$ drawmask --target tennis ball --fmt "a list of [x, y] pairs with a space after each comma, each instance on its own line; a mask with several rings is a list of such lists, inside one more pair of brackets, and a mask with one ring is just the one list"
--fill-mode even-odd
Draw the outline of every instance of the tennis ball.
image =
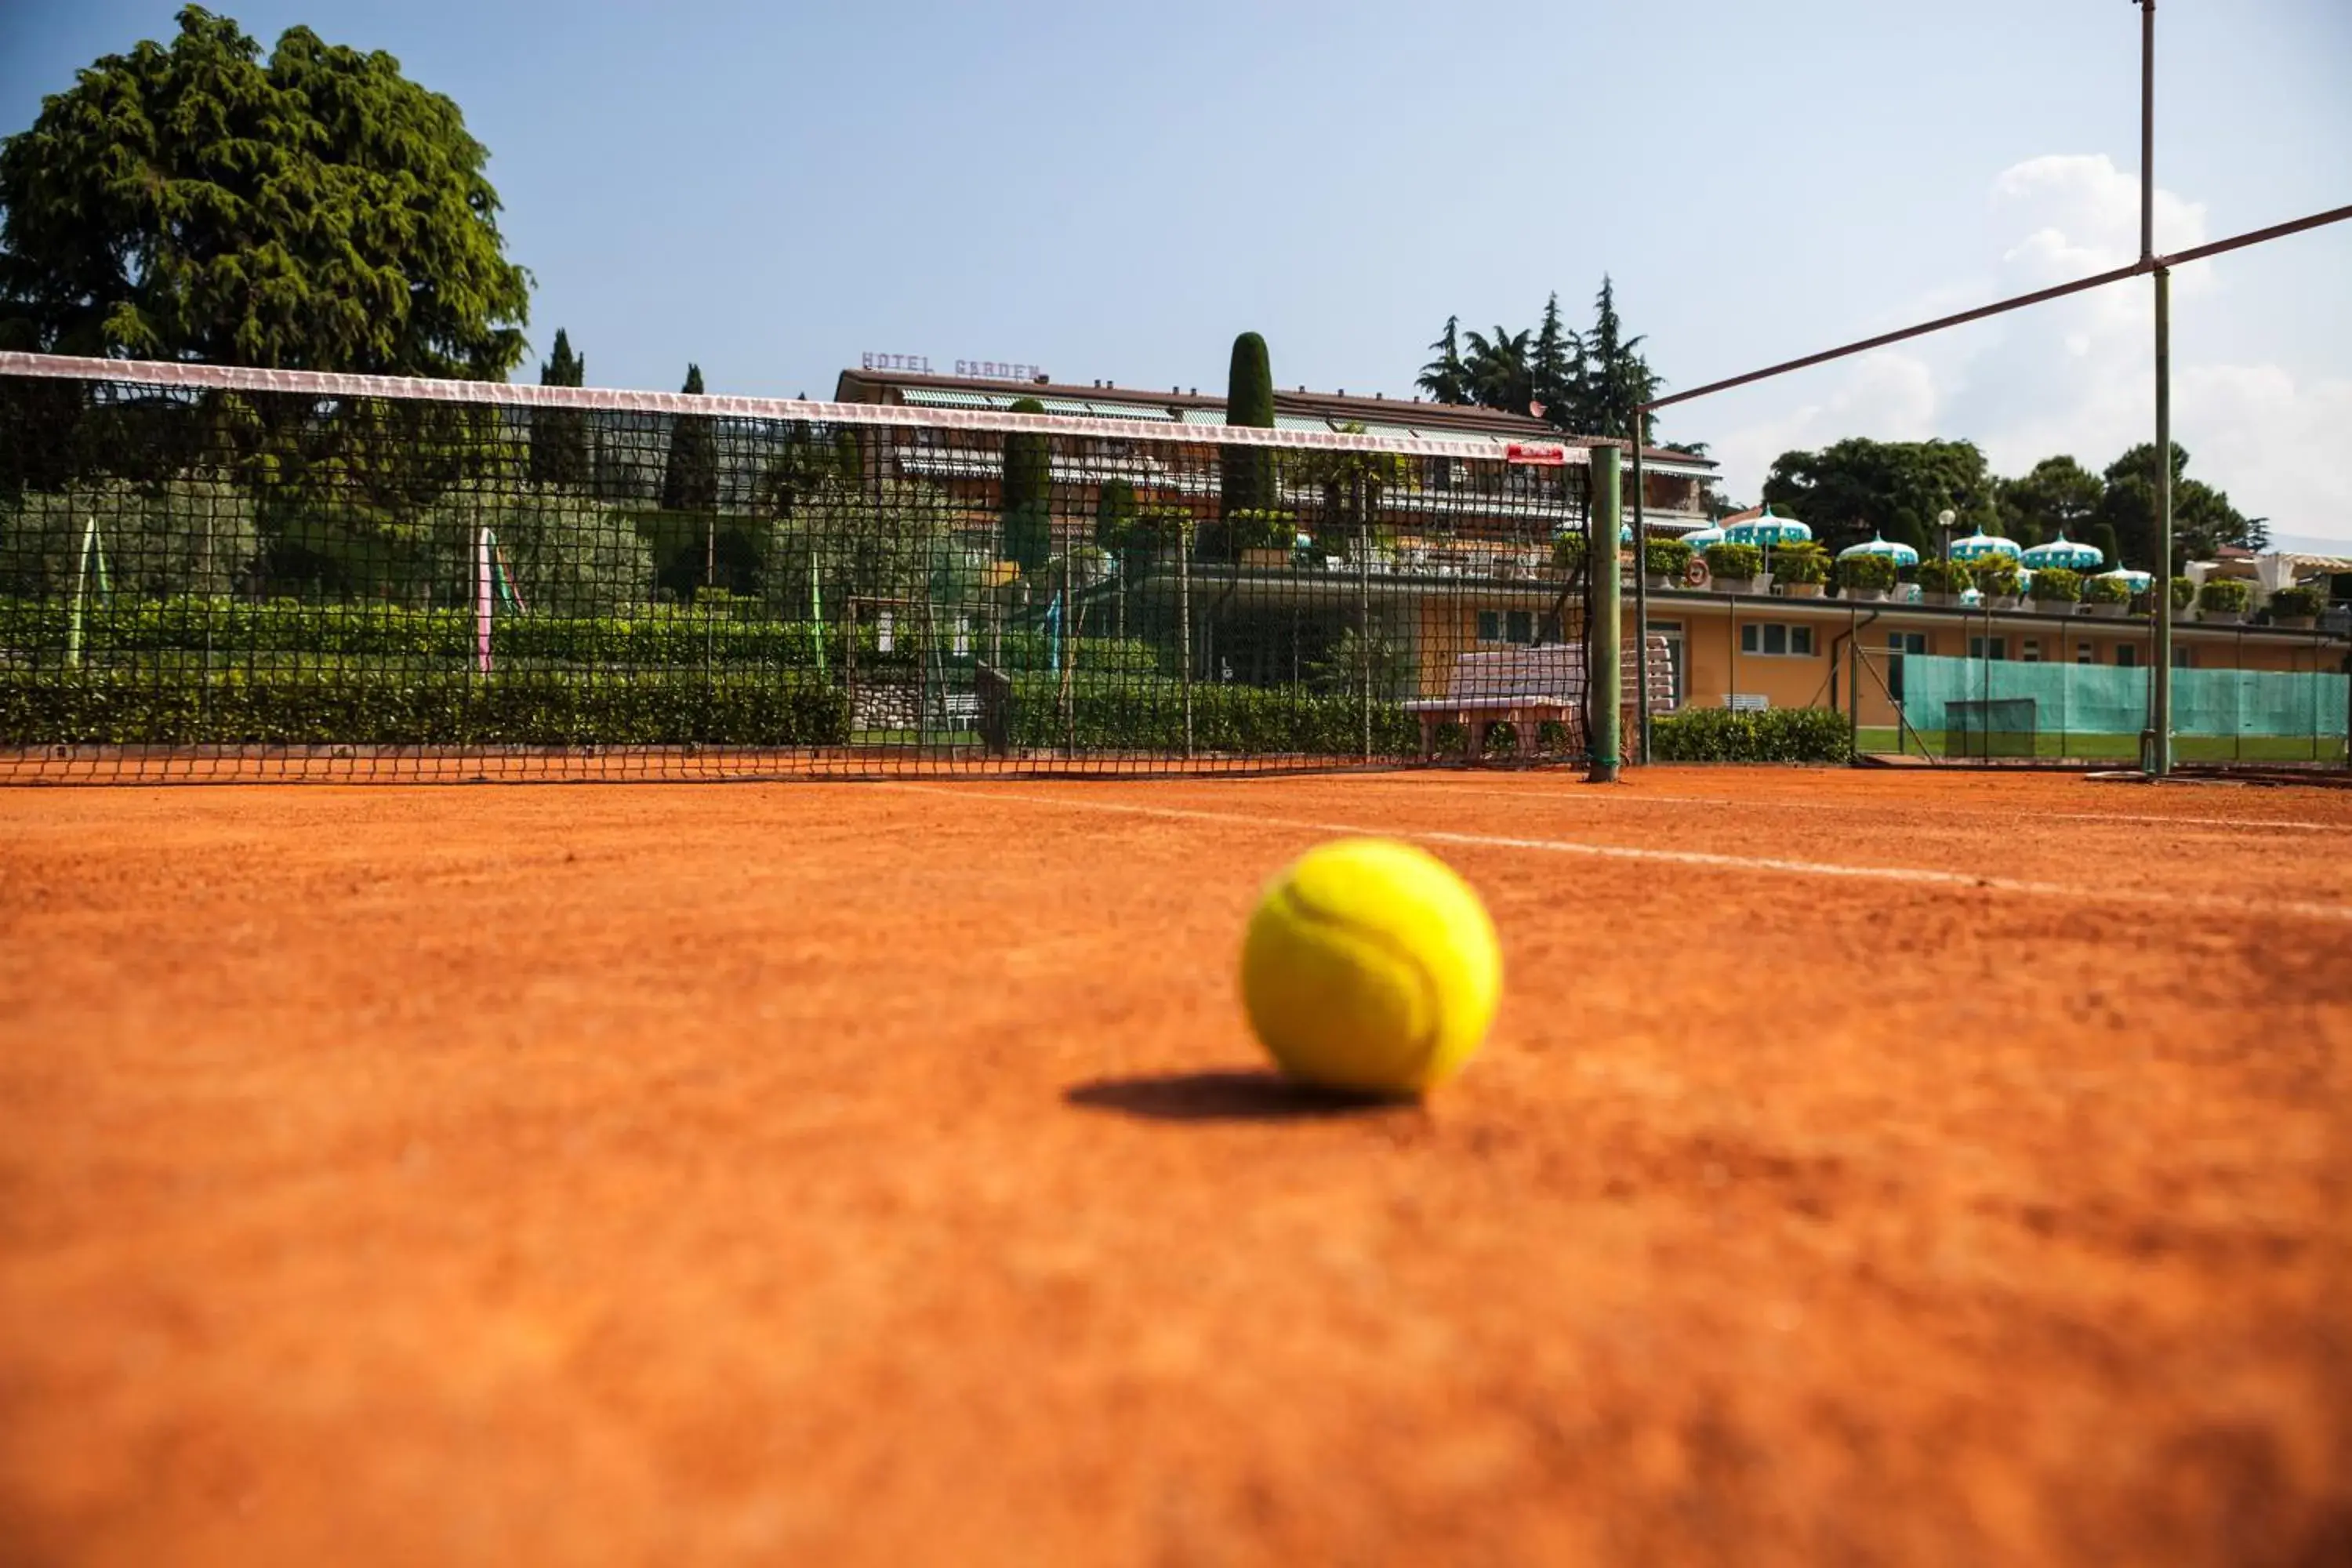
[[1454, 1076], [1482, 1043], [1500, 998], [1501, 963], [1493, 924], [1475, 892], [1443, 862], [1421, 849], [1389, 839], [1353, 838], [1328, 842], [1307, 852], [1269, 883], [1249, 921], [1242, 952], [1241, 986], [1247, 1015], [1262, 1043], [1286, 1075], [1328, 1087], [1387, 1094], [1415, 1094]]

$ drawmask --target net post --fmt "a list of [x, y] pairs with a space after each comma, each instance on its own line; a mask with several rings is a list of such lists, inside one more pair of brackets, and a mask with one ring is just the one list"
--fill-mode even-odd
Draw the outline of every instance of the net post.
[[1619, 560], [1614, 529], [1607, 524], [1621, 521], [1620, 453], [1613, 444], [1592, 448], [1592, 504], [1590, 510], [1593, 537], [1588, 542], [1587, 557], [1591, 566], [1587, 619], [1591, 667], [1594, 684], [1592, 754], [1589, 780], [1599, 784], [1617, 781], [1621, 763], [1622, 682]]
[[2170, 453], [2169, 322], [2169, 269], [2159, 266], [2154, 272], [2157, 558], [2158, 584], [2151, 675], [2149, 728], [2152, 732], [2146, 770], [2154, 779], [2168, 776], [2172, 767], [2173, 521]]
[[1635, 613], [1636, 688], [1635, 726], [1636, 730], [1634, 762], [1646, 766], [1652, 760], [1652, 725], [1648, 687], [1647, 629], [1647, 567], [1643, 447], [1646, 442], [1647, 410], [1637, 407], [1634, 413], [1631, 460], [1633, 522], [1633, 526]]

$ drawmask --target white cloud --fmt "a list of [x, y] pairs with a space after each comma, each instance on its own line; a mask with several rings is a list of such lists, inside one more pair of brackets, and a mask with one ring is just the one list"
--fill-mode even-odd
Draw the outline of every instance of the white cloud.
[[[2019, 473], [2050, 454], [2071, 453], [2095, 469], [2153, 435], [2152, 291], [2146, 279], [2134, 279], [1853, 361], [1829, 395], [1727, 431], [1714, 440], [1733, 494], [1752, 497], [1778, 453], [1855, 435], [1903, 440], [1933, 435], [1977, 440], [1998, 472]], [[2352, 539], [2352, 471], [2337, 456], [2352, 426], [2352, 378], [2297, 376], [2278, 363], [2192, 363], [2175, 353], [2174, 437], [2192, 453], [2192, 473], [2229, 491], [2241, 511], [2268, 516], [2276, 531]], [[2011, 165], [1991, 182], [1982, 236], [1957, 251], [1980, 258], [1978, 286], [1941, 285], [1917, 302], [1916, 320], [1969, 302], [2008, 297], [2128, 264], [2138, 253], [2138, 180], [2104, 155], [2051, 154]], [[2160, 254], [2209, 239], [2205, 205], [2158, 187], [2154, 237]], [[2173, 300], [2228, 320], [2228, 263], [2201, 262], [2174, 274]], [[1771, 382], [1741, 399], [1746, 407], [1767, 405]]]

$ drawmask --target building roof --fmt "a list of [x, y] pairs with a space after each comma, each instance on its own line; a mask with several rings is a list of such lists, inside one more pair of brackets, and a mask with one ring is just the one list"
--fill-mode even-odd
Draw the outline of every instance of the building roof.
[[[835, 397], [841, 402], [901, 402], [915, 405], [1003, 408], [1021, 397], [1035, 398], [1051, 413], [1213, 426], [1223, 424], [1224, 396], [1191, 390], [1119, 387], [1108, 383], [1087, 385], [851, 368], [840, 374]], [[1372, 433], [1450, 438], [1470, 437], [1630, 448], [1629, 441], [1563, 434], [1538, 418], [1479, 406], [1300, 390], [1275, 391], [1276, 419], [1279, 427], [1329, 430], [1338, 423], [1360, 423]], [[1713, 461], [1666, 448], [1647, 447], [1643, 458], [1704, 478], [1714, 470]]]

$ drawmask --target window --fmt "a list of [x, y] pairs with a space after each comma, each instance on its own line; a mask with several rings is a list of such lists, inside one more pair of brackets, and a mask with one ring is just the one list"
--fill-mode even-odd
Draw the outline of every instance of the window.
[[[1476, 613], [1476, 640], [1483, 643], [1508, 643], [1525, 645], [1534, 643], [1537, 636], [1537, 621], [1534, 612], [1524, 610], [1501, 611], [1481, 610]], [[1546, 625], [1556, 626], [1555, 617], [1546, 616]]]
[[1904, 654], [1926, 655], [1927, 648], [1927, 640], [1925, 633], [1889, 633], [1887, 667], [1889, 697], [1899, 704], [1905, 698]]
[[2195, 658], [2195, 651], [2192, 647], [2176, 645], [2172, 650], [2171, 667], [2180, 669], [2190, 669], [2196, 668]]
[[2080, 665], [2095, 664], [2095, 645], [2087, 640], [2077, 644], [2074, 662]]
[[1813, 652], [1813, 628], [1809, 626], [1793, 626], [1783, 623], [1750, 623], [1741, 626], [1741, 652], [1772, 657], [1811, 657]]
[[2137, 666], [2137, 647], [2127, 643], [2117, 644], [2116, 651], [2116, 663], [2118, 668], [2132, 668]]
[[1972, 636], [1969, 640], [1969, 657], [1972, 659], [2005, 660], [2007, 657], [2005, 637], [1995, 637], [1989, 639], [1981, 636]]
[[1507, 615], [1507, 640], [1516, 644], [1528, 644], [1534, 641], [1534, 617], [1532, 612], [1525, 610], [1511, 610]]
[[1501, 614], [1496, 611], [1478, 611], [1476, 618], [1476, 639], [1481, 642], [1497, 642], [1502, 640]]
[[2041, 647], [2038, 639], [2029, 638], [2022, 641], [2021, 658], [2023, 662], [2032, 663], [2041, 663]]

